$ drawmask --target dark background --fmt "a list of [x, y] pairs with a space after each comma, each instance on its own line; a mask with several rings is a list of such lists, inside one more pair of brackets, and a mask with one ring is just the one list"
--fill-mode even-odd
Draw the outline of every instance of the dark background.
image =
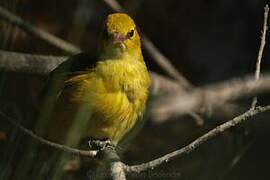
[[[177, 68], [184, 75], [196, 86], [206, 85], [235, 77], [241, 77], [254, 72], [260, 40], [263, 18], [264, 7], [267, 1], [259, 0], [197, 0], [183, 1], [161, 0], [121, 0], [120, 2], [135, 20], [140, 28], [171, 61]], [[177, 158], [151, 171], [129, 178], [200, 180], [226, 180], [253, 179], [262, 180], [270, 178], [269, 170], [270, 152], [269, 134], [270, 126], [268, 113], [254, 117], [258, 120], [247, 122], [240, 127], [231, 130], [201, 146], [198, 150], [185, 157]], [[103, 1], [95, 0], [38, 0], [1, 0], [0, 4], [38, 27], [77, 45], [85, 51], [92, 53], [96, 51], [98, 38], [102, 23], [107, 14], [112, 12]], [[124, 163], [133, 164], [147, 161], [182, 147], [214, 127], [228, 119], [221, 116], [204, 116], [205, 122], [203, 126], [198, 126], [191, 117], [186, 116], [155, 124], [155, 120], [148, 120], [140, 133], [122, 156]], [[28, 75], [0, 72], [0, 110], [7, 112], [25, 126], [32, 129], [34, 121], [33, 114], [37, 109], [38, 95], [44, 83], [45, 78]], [[27, 139], [24, 135], [4, 121], [0, 121], [0, 179], [15, 179], [17, 164], [20, 160], [24, 144]], [[65, 55], [62, 51], [28, 34], [23, 31], [0, 20], [0, 43], [1, 49], [26, 53], [54, 55]], [[165, 75], [164, 71], [144, 52], [148, 69]], [[262, 63], [262, 72], [269, 71], [269, 47], [267, 42]], [[244, 109], [248, 109], [252, 99], [242, 99], [237, 102]], [[259, 105], [269, 104], [269, 96], [265, 95], [259, 97]], [[81, 175], [74, 179], [85, 179], [85, 173]]]

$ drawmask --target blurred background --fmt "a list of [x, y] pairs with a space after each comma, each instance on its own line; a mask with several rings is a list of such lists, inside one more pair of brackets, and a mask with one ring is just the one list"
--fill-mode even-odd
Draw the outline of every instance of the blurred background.
[[[226, 80], [235, 77], [243, 77], [254, 72], [258, 52], [263, 21], [264, 6], [268, 1], [260, 0], [199, 0], [183, 1], [161, 0], [118, 0], [135, 20], [141, 32], [145, 33], [157, 47], [194, 86], [201, 86]], [[270, 153], [270, 130], [269, 113], [265, 113], [254, 118], [259, 120], [252, 121], [226, 132], [203, 145], [194, 152], [184, 157], [177, 158], [155, 169], [136, 176], [130, 176], [129, 179], [166, 179], [197, 180], [237, 180], [242, 179], [249, 180], [253, 179], [262, 180], [270, 178], [269, 169]], [[96, 52], [98, 40], [104, 18], [113, 11], [102, 1], [98, 0], [38, 0], [1, 0], [0, 5], [4, 7], [38, 27], [66, 40], [78, 46], [86, 52], [92, 53]], [[204, 120], [203, 125], [198, 125], [191, 116], [183, 116], [158, 122], [151, 118], [147, 120], [143, 128], [121, 156], [123, 161], [129, 164], [135, 164], [153, 159], [186, 145], [216, 126], [249, 108], [252, 99], [241, 99], [234, 103], [241, 107], [239, 111], [227, 114], [211, 113], [201, 115]], [[14, 73], [0, 72], [0, 109], [16, 119], [23, 125], [30, 129], [35, 125], [34, 113], [37, 109], [38, 97], [45, 81], [44, 77]], [[18, 175], [21, 168], [25, 144], [29, 141], [29, 137], [23, 135], [20, 131], [1, 119], [0, 124], [0, 179], [20, 179]], [[45, 42], [0, 19], [0, 45], [2, 50], [47, 55], [66, 55], [64, 52]], [[160, 74], [166, 75], [145, 50], [144, 52], [145, 60], [149, 69]], [[269, 46], [267, 42], [264, 52], [262, 67], [263, 72], [269, 71]], [[81, 171], [63, 179], [89, 179], [89, 172]], [[264, 94], [259, 97], [259, 105], [270, 104], [269, 94]], [[40, 179], [51, 179], [47, 176]]]

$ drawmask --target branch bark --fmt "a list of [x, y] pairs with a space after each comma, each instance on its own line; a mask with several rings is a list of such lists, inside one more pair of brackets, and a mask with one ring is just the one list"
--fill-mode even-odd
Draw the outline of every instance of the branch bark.
[[256, 107], [255, 109], [251, 109], [244, 113], [227, 122], [220, 125], [203, 135], [188, 145], [180, 149], [165, 155], [161, 157], [146, 163], [143, 163], [139, 165], [128, 166], [126, 165], [124, 170], [128, 173], [140, 173], [149, 169], [153, 169], [158, 166], [173, 159], [177, 157], [180, 157], [188, 154], [192, 152], [206, 142], [227, 130], [233, 127], [241, 124], [245, 122], [250, 118], [253, 116], [263, 112], [268, 111], [270, 110], [270, 105], [263, 107]]
[[67, 57], [54, 56], [50, 56], [34, 55], [21, 53], [11, 52], [0, 50], [0, 70], [2, 71], [20, 73], [24, 73], [28, 74], [46, 76], [56, 67], [67, 59]]
[[36, 27], [30, 23], [24, 20], [10, 12], [4, 8], [0, 6], [0, 18], [12, 24], [13, 25], [17, 26], [29, 33], [52, 45], [53, 45], [62, 50], [66, 52], [75, 54], [81, 52], [80, 48], [77, 47], [68, 42], [65, 41], [45, 31]]
[[75, 148], [73, 148], [63, 145], [56, 143], [53, 142], [45, 139], [37, 135], [30, 130], [25, 128], [21, 125], [14, 119], [8, 116], [2, 112], [0, 110], [0, 117], [1, 117], [10, 123], [14, 126], [19, 129], [25, 134], [36, 140], [41, 143], [62, 151], [76, 155], [87, 157], [91, 157], [92, 158], [96, 156], [97, 155], [97, 151], [80, 150]]
[[167, 116], [179, 116], [191, 111], [198, 110], [202, 108], [208, 107], [212, 108], [221, 107], [225, 103], [229, 101], [235, 100], [242, 97], [250, 97], [250, 96], [265, 92], [270, 90], [270, 74], [266, 74], [257, 81], [254, 81], [254, 76], [248, 76], [243, 79], [234, 79], [220, 83], [215, 84], [206, 86], [201, 88], [197, 88], [190, 92], [186, 93], [177, 93], [165, 98], [162, 98], [156, 102], [153, 106], [151, 114], [156, 118]]
[[[259, 50], [257, 58], [256, 68], [255, 73], [255, 81], [258, 81], [260, 77], [261, 61], [263, 54], [264, 49], [266, 41], [265, 38], [266, 40], [266, 34], [268, 27], [267, 25], [269, 12], [269, 7], [267, 4], [264, 9], [264, 21], [262, 33], [261, 41]], [[251, 108], [255, 109], [257, 102], [257, 96], [255, 96], [252, 101]]]
[[112, 162], [110, 166], [110, 170], [112, 178], [115, 180], [126, 180], [126, 177], [124, 168], [125, 166], [122, 162], [118, 161], [119, 162]]

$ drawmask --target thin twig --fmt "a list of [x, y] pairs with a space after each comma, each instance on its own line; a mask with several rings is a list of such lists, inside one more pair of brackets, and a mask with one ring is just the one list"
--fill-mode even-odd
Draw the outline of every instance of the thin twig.
[[[260, 77], [261, 61], [263, 54], [264, 49], [266, 41], [265, 38], [266, 40], [266, 35], [268, 27], [267, 25], [269, 12], [269, 7], [267, 4], [264, 9], [264, 19], [262, 35], [261, 40], [260, 46], [257, 58], [256, 68], [255, 75], [255, 81], [258, 81]], [[252, 108], [253, 110], [256, 106], [257, 102], [257, 96], [255, 96], [252, 101], [251, 109]]]
[[203, 126], [204, 122], [204, 119], [200, 118], [202, 117], [197, 114], [193, 112], [188, 112], [187, 114], [194, 119], [197, 126]]
[[145, 171], [149, 169], [153, 169], [158, 166], [162, 164], [171, 160], [176, 157], [180, 157], [187, 154], [191, 153], [201, 145], [220, 134], [229, 129], [237, 125], [241, 124], [245, 122], [251, 117], [259, 113], [265, 112], [270, 110], [270, 105], [263, 107], [256, 107], [255, 109], [251, 109], [244, 113], [227, 122], [220, 125], [210, 131], [197, 139], [188, 145], [180, 149], [165, 155], [161, 157], [146, 163], [143, 163], [139, 165], [127, 166], [125, 166], [125, 171], [128, 173], [139, 173]]
[[187, 89], [191, 89], [193, 87], [191, 83], [181, 74], [180, 73], [166, 56], [163, 55], [158, 49], [150, 40], [147, 36], [143, 35], [142, 34], [142, 39], [143, 45], [147, 51], [156, 62], [158, 64], [172, 77], [178, 81], [180, 85]]
[[68, 42], [65, 41], [45, 31], [36, 27], [28, 22], [17, 16], [12, 13], [4, 8], [0, 6], [0, 18], [14, 25], [19, 27], [29, 33], [36, 36], [37, 37], [50, 44], [55, 46], [64, 51], [69, 53], [74, 54], [81, 52], [80, 48], [77, 47]]
[[45, 139], [37, 135], [31, 131], [32, 130], [27, 129], [18, 123], [17, 124], [16, 120], [8, 116], [2, 112], [0, 110], [0, 115], [3, 119], [7, 121], [19, 129], [24, 133], [34, 139], [41, 143], [62, 151], [76, 155], [88, 157], [90, 157], [92, 158], [96, 156], [97, 152], [98, 151], [93, 151], [81, 150], [56, 143], [53, 142]]
[[104, 0], [105, 3], [113, 10], [117, 12], [125, 12], [125, 10], [117, 1], [113, 0]]

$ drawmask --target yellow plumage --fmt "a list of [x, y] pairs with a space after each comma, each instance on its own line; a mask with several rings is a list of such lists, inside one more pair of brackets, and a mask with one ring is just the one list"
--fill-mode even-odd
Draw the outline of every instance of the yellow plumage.
[[[128, 15], [120, 13], [109, 15], [105, 23], [104, 33], [101, 45], [101, 51], [94, 66], [90, 65], [91, 58], [85, 56], [82, 64], [75, 68], [74, 64], [80, 64], [80, 56], [76, 56], [61, 65], [52, 73], [48, 89], [54, 93], [48, 93], [45, 97], [45, 104], [41, 114], [41, 118], [48, 119], [48, 138], [70, 145], [76, 145], [82, 137], [91, 137], [99, 139], [108, 138], [116, 145], [123, 137], [135, 124], [137, 120], [141, 119], [144, 113], [147, 99], [150, 81], [148, 72], [142, 56], [140, 38], [133, 21]], [[64, 134], [64, 130], [68, 132], [68, 134]]]

